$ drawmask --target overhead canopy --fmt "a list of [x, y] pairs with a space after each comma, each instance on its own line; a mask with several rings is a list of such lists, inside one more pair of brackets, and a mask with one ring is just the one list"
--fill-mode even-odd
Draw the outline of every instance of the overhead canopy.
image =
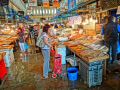
[[19, 10], [24, 11], [26, 11], [25, 3], [21, 0], [10, 0], [10, 3], [14, 4], [14, 6], [16, 6]]

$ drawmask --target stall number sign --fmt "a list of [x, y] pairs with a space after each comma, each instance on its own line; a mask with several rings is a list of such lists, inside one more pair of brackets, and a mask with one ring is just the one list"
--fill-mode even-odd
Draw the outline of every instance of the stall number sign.
[[117, 13], [118, 14], [120, 14], [120, 6], [118, 6]]

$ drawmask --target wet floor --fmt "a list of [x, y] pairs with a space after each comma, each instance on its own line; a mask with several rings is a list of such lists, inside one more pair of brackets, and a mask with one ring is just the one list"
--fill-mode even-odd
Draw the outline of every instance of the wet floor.
[[[45, 80], [42, 80], [41, 78], [43, 70], [42, 66], [43, 64], [43, 59], [41, 53], [33, 46], [32, 45], [28, 53], [23, 54], [19, 52], [19, 50], [15, 52], [15, 60], [12, 64], [10, 68], [8, 68], [9, 72], [5, 79], [0, 87], [0, 90], [120, 90], [120, 75], [119, 71], [116, 71], [111, 73], [107, 75], [107, 77], [103, 82], [101, 86], [99, 86], [88, 88], [86, 84], [84, 84], [82, 80], [80, 78], [76, 81], [73, 82], [68, 80], [67, 78], [59, 76], [56, 78], [52, 78], [52, 73], [49, 73], [49, 78]], [[113, 67], [117, 68], [120, 66], [113, 65]], [[64, 71], [66, 71], [66, 66], [62, 66], [64, 67]], [[69, 66], [68, 64], [67, 67]], [[53, 63], [52, 61], [51, 63]]]

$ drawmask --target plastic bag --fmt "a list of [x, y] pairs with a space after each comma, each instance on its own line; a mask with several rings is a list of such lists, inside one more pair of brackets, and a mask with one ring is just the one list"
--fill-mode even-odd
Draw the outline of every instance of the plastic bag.
[[26, 50], [30, 49], [29, 48], [29, 45], [26, 43], [24, 43], [25, 49]]

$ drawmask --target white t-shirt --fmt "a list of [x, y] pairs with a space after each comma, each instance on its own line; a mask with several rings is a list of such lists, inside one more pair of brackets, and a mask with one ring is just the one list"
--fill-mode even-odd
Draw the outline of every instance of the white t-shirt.
[[[50, 39], [48, 35], [47, 34], [43, 32], [42, 35], [43, 39], [48, 38], [48, 42], [50, 43]], [[47, 45], [46, 45], [41, 49], [49, 49], [51, 48]]]
[[51, 36], [56, 36], [56, 29], [52, 28], [51, 31]]

